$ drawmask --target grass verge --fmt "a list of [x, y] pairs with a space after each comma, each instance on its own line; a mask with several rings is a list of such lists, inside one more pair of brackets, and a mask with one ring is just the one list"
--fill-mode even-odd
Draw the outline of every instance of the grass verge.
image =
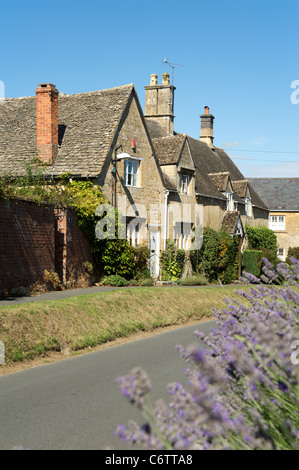
[[162, 288], [158, 287], [128, 288], [107, 292], [80, 296], [59, 300], [34, 302], [0, 308], [0, 339], [5, 345], [5, 362], [10, 363], [45, 355], [50, 351], [63, 351], [67, 349], [73, 352], [128, 336], [139, 331], [150, 331], [156, 328], [177, 325], [182, 325], [192, 320], [196, 321], [205, 318], [212, 318], [213, 308], [222, 309], [226, 305], [224, 299], [235, 297], [236, 287], [228, 286], [223, 288], [215, 287], [187, 288]]

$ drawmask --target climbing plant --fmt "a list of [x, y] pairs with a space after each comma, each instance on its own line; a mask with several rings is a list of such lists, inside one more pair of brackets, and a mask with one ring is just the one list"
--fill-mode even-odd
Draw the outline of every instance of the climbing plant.
[[180, 250], [179, 252], [176, 247], [175, 242], [168, 240], [166, 244], [166, 248], [161, 254], [162, 279], [166, 281], [177, 281], [182, 271], [181, 260], [182, 255]]
[[[91, 249], [97, 262], [106, 274], [117, 274], [130, 276], [133, 272], [135, 266], [134, 253], [126, 239], [120, 238], [119, 234], [125, 234], [125, 226], [120, 213], [107, 204], [109, 209], [102, 211], [97, 216], [97, 209], [107, 203], [100, 187], [89, 180], [72, 179], [70, 174], [64, 173], [54, 180], [45, 178], [43, 174], [43, 167], [34, 160], [30, 164], [26, 164], [24, 171], [24, 176], [16, 178], [2, 178], [0, 186], [0, 197], [18, 197], [31, 200], [37, 203], [53, 204], [58, 207], [72, 207], [76, 212], [79, 226], [85, 233], [89, 240]], [[103, 229], [104, 235], [99, 239], [96, 229], [97, 224], [105, 218]]]

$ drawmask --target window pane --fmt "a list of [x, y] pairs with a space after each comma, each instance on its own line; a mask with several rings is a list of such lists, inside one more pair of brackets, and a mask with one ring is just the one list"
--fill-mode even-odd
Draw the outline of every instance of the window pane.
[[125, 184], [129, 186], [137, 186], [137, 182], [138, 164], [136, 161], [132, 161], [128, 160], [129, 161], [125, 161], [124, 172], [125, 170]]
[[189, 183], [189, 176], [187, 175], [182, 174], [181, 177], [181, 192], [186, 193], [188, 193]]

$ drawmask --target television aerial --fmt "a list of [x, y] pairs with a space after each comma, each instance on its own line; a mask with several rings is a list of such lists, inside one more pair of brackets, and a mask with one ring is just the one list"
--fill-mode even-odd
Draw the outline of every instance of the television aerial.
[[180, 64], [172, 63], [168, 62], [167, 58], [166, 57], [163, 61], [163, 64], [165, 64], [171, 67], [172, 69], [172, 86], [174, 82], [174, 71], [175, 67], [184, 67], [184, 65]]

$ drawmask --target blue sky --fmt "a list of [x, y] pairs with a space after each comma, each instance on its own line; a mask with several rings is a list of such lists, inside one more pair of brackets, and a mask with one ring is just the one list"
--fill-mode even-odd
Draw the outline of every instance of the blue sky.
[[[291, 103], [299, 100], [299, 37], [298, 28], [299, 0], [185, 0], [117, 1], [87, 0], [83, 1], [0, 0], [1, 40], [0, 81], [4, 82], [6, 97], [33, 96], [37, 85], [42, 82], [53, 82], [61, 92], [78, 93], [134, 83], [142, 106], [144, 109], [144, 86], [149, 84], [151, 74], [156, 73], [161, 84], [163, 72], [172, 72], [171, 67], [162, 63], [165, 57], [169, 62], [182, 65], [175, 68], [174, 79], [175, 91], [175, 130], [198, 139], [200, 132], [200, 116], [207, 104], [214, 117], [214, 144], [226, 150], [246, 177], [299, 177], [299, 104]], [[296, 88], [292, 89], [291, 84], [296, 81]]]

